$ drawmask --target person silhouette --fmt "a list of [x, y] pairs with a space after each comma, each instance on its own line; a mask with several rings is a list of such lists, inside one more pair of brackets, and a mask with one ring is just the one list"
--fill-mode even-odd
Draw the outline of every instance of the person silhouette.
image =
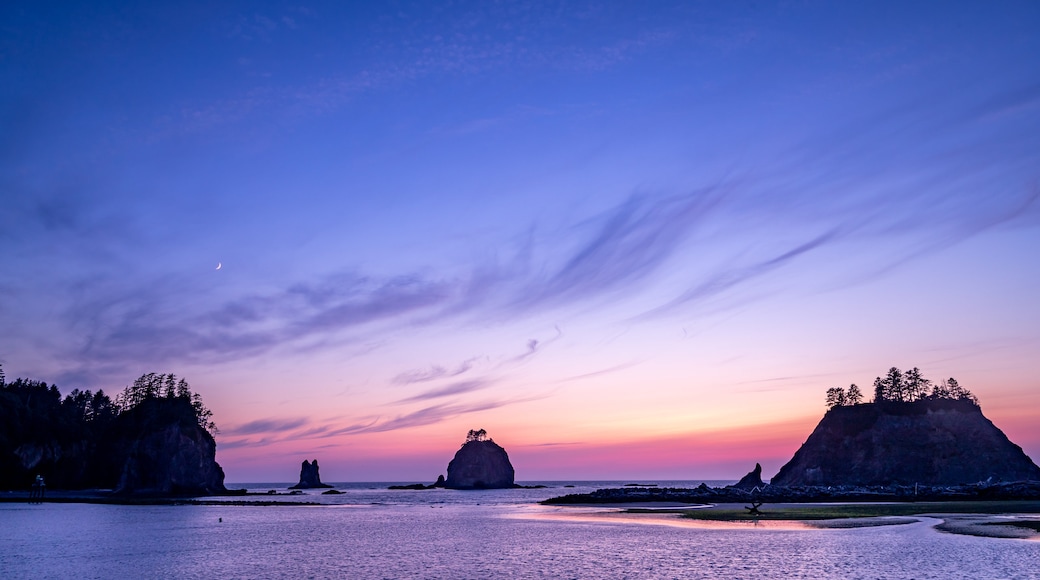
[[41, 503], [44, 497], [46, 485], [42, 475], [38, 474], [35, 479], [31, 487], [30, 496], [30, 503]]

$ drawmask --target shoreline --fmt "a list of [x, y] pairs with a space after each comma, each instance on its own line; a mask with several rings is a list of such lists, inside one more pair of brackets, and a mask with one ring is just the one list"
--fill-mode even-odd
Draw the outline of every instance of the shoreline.
[[692, 527], [706, 529], [770, 529], [774, 530], [845, 529], [905, 525], [933, 520], [931, 527], [939, 532], [980, 537], [1040, 541], [1040, 501], [948, 501], [914, 503], [890, 502], [781, 503], [763, 506], [759, 515], [751, 515], [743, 504], [729, 503], [692, 507], [620, 507], [616, 504], [548, 505], [554, 511], [537, 514], [535, 518], [604, 522], [624, 522]]
[[[24, 504], [29, 505], [78, 503], [83, 504], [114, 505], [171, 506], [189, 505], [216, 506], [234, 505], [251, 506], [319, 506], [324, 504], [313, 501], [293, 501], [262, 499], [278, 495], [300, 497], [301, 494], [283, 493], [279, 494], [234, 492], [220, 495], [192, 496], [130, 495], [118, 495], [108, 490], [56, 490], [47, 492], [45, 498], [30, 501], [28, 492], [18, 492], [14, 491], [0, 492], [0, 504]], [[256, 500], [229, 498], [257, 497]], [[213, 498], [228, 498], [230, 499], [211, 499]]]
[[[722, 502], [713, 504], [647, 501], [557, 504], [540, 502], [528, 504], [541, 510], [537, 513], [519, 514], [511, 517], [626, 524], [661, 525], [707, 529], [762, 529], [785, 530], [844, 529], [905, 525], [934, 520], [930, 527], [942, 533], [992, 538], [1040, 541], [1040, 500], [948, 500], [935, 502], [783, 502], [761, 505], [759, 514], [751, 514], [743, 502]], [[53, 491], [39, 503], [65, 504], [69, 503], [134, 506], [330, 507], [334, 505], [313, 501], [292, 501], [269, 499], [268, 493], [251, 493], [248, 500], [240, 493], [217, 496], [173, 497], [143, 496], [117, 496], [106, 490], [85, 490], [81, 491]], [[0, 504], [30, 504], [27, 492], [0, 492]]]
[[749, 489], [732, 486], [717, 488], [703, 484], [695, 488], [667, 488], [651, 487], [629, 488], [603, 488], [590, 493], [564, 495], [544, 500], [545, 505], [621, 504], [637, 502], [675, 502], [693, 504], [737, 503], [742, 502], [793, 503], [876, 502], [944, 502], [997, 501], [1040, 501], [1040, 481], [1019, 481], [1015, 482], [983, 483], [949, 486], [898, 485], [876, 486], [803, 486], [785, 487], [766, 484]]
[[1036, 514], [1040, 518], [1040, 501], [989, 501], [902, 502], [849, 502], [815, 503], [789, 502], [761, 505], [759, 514], [751, 514], [743, 503], [721, 503], [698, 509], [667, 508], [651, 509], [640, 507], [622, 508], [627, 513], [665, 513], [678, 514], [685, 518], [708, 521], [793, 521], [839, 520], [863, 518], [920, 516], [935, 514], [956, 515]]

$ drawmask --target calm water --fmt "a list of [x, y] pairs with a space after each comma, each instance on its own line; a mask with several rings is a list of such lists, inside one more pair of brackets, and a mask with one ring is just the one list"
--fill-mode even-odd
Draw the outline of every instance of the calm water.
[[[949, 535], [931, 529], [934, 520], [907, 525], [841, 530], [798, 530], [767, 528], [712, 529], [627, 522], [603, 518], [562, 518], [558, 515], [591, 514], [601, 509], [547, 507], [534, 504], [544, 498], [619, 484], [595, 481], [569, 490], [556, 485], [548, 489], [463, 492], [446, 490], [387, 491], [384, 484], [343, 484], [344, 496], [320, 496], [318, 492], [287, 498], [323, 502], [322, 506], [115, 506], [80, 504], [0, 504], [0, 578], [16, 578], [470, 578], [1040, 578], [1040, 542]], [[285, 488], [285, 484], [256, 484], [251, 489]]]

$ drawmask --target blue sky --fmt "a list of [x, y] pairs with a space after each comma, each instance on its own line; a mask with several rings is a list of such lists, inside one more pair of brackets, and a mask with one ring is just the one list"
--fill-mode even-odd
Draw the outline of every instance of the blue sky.
[[[222, 429], [218, 457], [233, 480], [274, 477], [304, 454], [322, 453], [322, 467], [344, 479], [417, 478], [436, 468], [468, 428], [482, 427], [525, 461], [531, 477], [576, 476], [564, 468], [578, 456], [605, 458], [584, 467], [591, 476], [739, 476], [748, 461], [776, 469], [813, 427], [827, 386], [868, 383], [891, 366], [920, 366], [928, 377], [956, 376], [982, 399], [984, 410], [1036, 459], [1037, 372], [1040, 196], [1040, 7], [1030, 2], [983, 3], [532, 3], [240, 4], [6, 5], [0, 13], [0, 328], [0, 358], [8, 375], [55, 381], [62, 387], [117, 390], [144, 372], [176, 372], [203, 394]], [[619, 470], [611, 455], [619, 444], [696, 441], [703, 451]], [[723, 464], [709, 451], [741, 429], [762, 431]]]

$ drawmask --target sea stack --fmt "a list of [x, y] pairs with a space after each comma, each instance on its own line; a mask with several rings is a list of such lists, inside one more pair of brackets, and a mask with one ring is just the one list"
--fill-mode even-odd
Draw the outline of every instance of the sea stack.
[[751, 490], [764, 487], [764, 484], [761, 478], [762, 469], [761, 464], [757, 463], [754, 469], [743, 477], [735, 485], [731, 486], [738, 489]]
[[982, 414], [981, 408], [973, 400], [925, 399], [911, 402], [893, 401], [837, 406], [829, 410], [803, 445], [771, 481], [773, 486], [855, 486], [913, 484], [946, 486], [985, 482], [1040, 481], [1040, 468], [998, 428]]
[[317, 459], [312, 462], [303, 461], [301, 465], [300, 479], [299, 483], [290, 487], [289, 489], [301, 489], [330, 488], [334, 486], [325, 484], [320, 481], [319, 470]]
[[488, 438], [485, 429], [469, 431], [466, 441], [458, 451], [447, 467], [447, 477], [444, 483], [444, 488], [461, 490], [514, 488], [514, 470], [504, 449]]

